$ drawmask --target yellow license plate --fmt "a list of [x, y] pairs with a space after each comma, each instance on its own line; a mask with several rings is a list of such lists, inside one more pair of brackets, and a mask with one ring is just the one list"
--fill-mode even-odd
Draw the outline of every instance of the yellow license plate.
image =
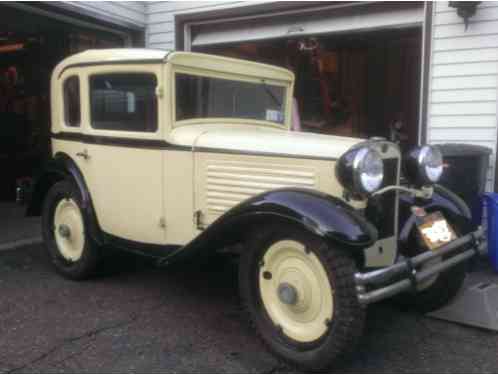
[[428, 248], [432, 250], [437, 250], [441, 246], [452, 241], [457, 238], [457, 237], [451, 226], [440, 212], [435, 212], [422, 218], [422, 222], [418, 224], [418, 230]]

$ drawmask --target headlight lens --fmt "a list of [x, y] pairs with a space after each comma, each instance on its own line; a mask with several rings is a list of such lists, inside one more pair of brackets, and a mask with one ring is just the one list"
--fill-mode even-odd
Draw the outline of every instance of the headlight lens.
[[426, 146], [418, 147], [411, 151], [406, 159], [406, 168], [409, 180], [418, 185], [424, 185], [437, 183], [441, 177], [443, 172], [443, 157], [438, 147], [434, 146], [424, 145]]
[[341, 184], [350, 192], [361, 195], [368, 195], [379, 189], [382, 184], [384, 176], [384, 168], [382, 159], [379, 153], [371, 147], [366, 146], [352, 149], [348, 151], [341, 157], [336, 166], [336, 175]]
[[382, 184], [384, 174], [383, 171], [383, 163], [381, 158], [377, 151], [368, 148], [364, 148], [358, 153], [356, 157], [358, 165], [356, 172], [358, 180], [362, 190], [367, 193], [371, 193], [377, 190]]
[[442, 174], [443, 170], [443, 159], [441, 153], [438, 148], [430, 146], [424, 146], [421, 150], [419, 157], [419, 163], [423, 169], [428, 181], [435, 183], [439, 180]]

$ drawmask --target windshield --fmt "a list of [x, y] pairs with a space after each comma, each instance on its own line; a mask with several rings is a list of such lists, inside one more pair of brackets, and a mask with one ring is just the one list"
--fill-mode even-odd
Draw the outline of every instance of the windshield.
[[175, 79], [176, 89], [176, 121], [205, 118], [228, 118], [249, 119], [267, 121], [279, 124], [284, 124], [285, 87], [264, 83], [263, 80], [259, 83], [199, 76], [181, 73], [176, 73]]

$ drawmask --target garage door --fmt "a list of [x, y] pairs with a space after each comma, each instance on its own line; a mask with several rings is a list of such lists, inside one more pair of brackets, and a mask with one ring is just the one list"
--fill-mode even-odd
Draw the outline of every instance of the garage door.
[[219, 44], [267, 39], [284, 38], [295, 36], [370, 30], [390, 28], [404, 28], [422, 24], [424, 17], [423, 2], [408, 2], [404, 3], [351, 3], [335, 5], [290, 12], [272, 13], [255, 17], [249, 17], [194, 23], [190, 24], [190, 48]]

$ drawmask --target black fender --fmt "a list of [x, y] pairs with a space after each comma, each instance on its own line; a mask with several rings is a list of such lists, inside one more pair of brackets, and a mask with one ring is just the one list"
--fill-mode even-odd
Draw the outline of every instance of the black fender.
[[88, 188], [83, 175], [76, 163], [65, 153], [57, 153], [52, 159], [48, 161], [34, 179], [31, 195], [28, 203], [27, 212], [27, 216], [40, 216], [42, 209], [44, 199], [51, 186], [60, 181], [66, 179], [72, 180], [75, 184], [80, 192], [83, 215], [88, 233], [97, 244], [102, 244], [104, 240], [96, 217]]
[[273, 222], [283, 221], [296, 224], [302, 227], [323, 239], [330, 245], [337, 245], [352, 251], [363, 254], [362, 250], [370, 246], [377, 241], [378, 235], [376, 228], [353, 208], [340, 199], [314, 190], [294, 188], [283, 188], [263, 193], [244, 201], [227, 212], [210, 225], [198, 236], [191, 242], [174, 254], [188, 256], [192, 252], [205, 248], [217, 249], [238, 242], [259, 227], [263, 228]]
[[441, 211], [452, 227], [460, 231], [460, 235], [464, 235], [475, 230], [476, 228], [472, 221], [472, 215], [470, 209], [464, 201], [454, 193], [440, 185], [435, 185], [431, 199], [426, 199], [416, 198], [411, 195], [404, 193], [400, 194], [399, 205], [399, 241], [400, 249], [403, 253], [403, 249], [409, 250], [413, 245], [415, 229], [416, 228], [415, 217], [411, 210], [412, 206], [423, 207], [427, 213]]

